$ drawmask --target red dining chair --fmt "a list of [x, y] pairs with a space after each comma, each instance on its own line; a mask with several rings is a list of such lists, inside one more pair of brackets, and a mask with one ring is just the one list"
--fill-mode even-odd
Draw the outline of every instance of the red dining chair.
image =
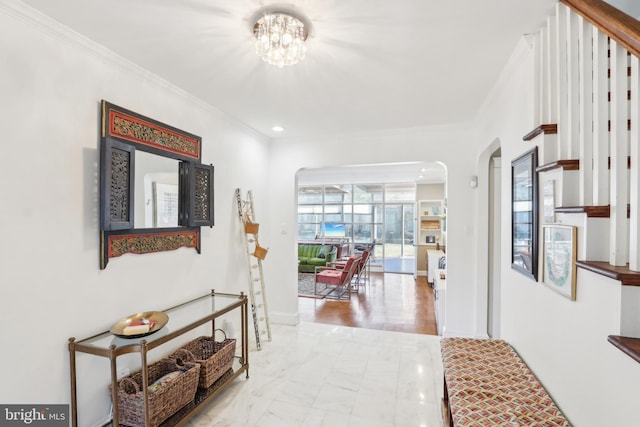
[[354, 277], [353, 279], [356, 290], [359, 290], [360, 285], [366, 285], [366, 281], [370, 279], [370, 266], [369, 266], [371, 250], [367, 249], [362, 252], [362, 255], [358, 261], [356, 269], [354, 273]]
[[317, 295], [317, 288], [319, 283], [325, 284], [325, 288], [330, 286], [334, 289], [325, 297], [330, 298], [342, 299], [346, 293], [347, 299], [350, 299], [352, 284], [351, 282], [354, 276], [354, 274], [359, 264], [360, 255], [352, 255], [346, 262], [343, 268], [317, 266], [315, 278], [314, 291]]

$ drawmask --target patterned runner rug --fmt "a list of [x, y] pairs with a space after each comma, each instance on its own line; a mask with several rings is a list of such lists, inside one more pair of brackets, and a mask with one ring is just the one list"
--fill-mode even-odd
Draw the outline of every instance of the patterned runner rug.
[[315, 277], [314, 273], [298, 273], [298, 296], [305, 297], [321, 299], [325, 298], [327, 294], [331, 293], [332, 288], [325, 288], [323, 283], [318, 285], [318, 293], [314, 295], [314, 287]]

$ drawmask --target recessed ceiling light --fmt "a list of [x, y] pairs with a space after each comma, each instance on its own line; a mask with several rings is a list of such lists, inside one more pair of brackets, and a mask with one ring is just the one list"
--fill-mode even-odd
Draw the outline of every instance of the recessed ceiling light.
[[284, 131], [284, 128], [281, 126], [277, 126], [277, 125], [272, 127], [272, 130], [276, 132], [280, 132]]

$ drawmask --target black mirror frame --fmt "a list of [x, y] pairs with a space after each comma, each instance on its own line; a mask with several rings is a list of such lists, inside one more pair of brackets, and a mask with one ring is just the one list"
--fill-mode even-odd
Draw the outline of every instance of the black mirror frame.
[[[538, 164], [538, 151], [536, 146], [511, 162], [511, 195], [512, 247], [511, 267], [537, 282], [538, 278], [538, 242], [539, 238], [538, 188], [538, 176], [536, 171]], [[517, 230], [519, 225], [524, 226], [519, 228], [529, 228], [529, 233], [526, 245], [519, 243], [522, 239]], [[516, 170], [524, 167], [528, 173], [524, 182], [516, 182]], [[517, 199], [517, 187], [530, 186], [530, 191], [526, 197]], [[516, 210], [516, 202], [530, 202], [530, 209]], [[526, 247], [526, 250], [518, 249]]]
[[[200, 254], [201, 243], [200, 226], [214, 226], [214, 209], [213, 166], [201, 164], [201, 153], [202, 139], [198, 136], [191, 134], [102, 100], [101, 104], [102, 110], [102, 122], [100, 144], [100, 268], [105, 269], [109, 259], [128, 253], [146, 253], [173, 250], [183, 247], [192, 247]], [[136, 149], [179, 160], [179, 227], [134, 229], [134, 211], [133, 213], [135, 154]]]

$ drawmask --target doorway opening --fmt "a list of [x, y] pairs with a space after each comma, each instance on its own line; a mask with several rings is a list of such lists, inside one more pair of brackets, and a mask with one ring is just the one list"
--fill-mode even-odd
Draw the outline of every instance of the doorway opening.
[[416, 252], [414, 242], [416, 225], [415, 206], [415, 202], [409, 203], [393, 203], [385, 204], [384, 211], [384, 226], [385, 232], [383, 256], [383, 271], [389, 273], [413, 274], [415, 270], [416, 258]]
[[[374, 271], [413, 274], [415, 265], [414, 235], [415, 225], [415, 205], [416, 183], [361, 183], [357, 184], [330, 184], [310, 185], [298, 184], [298, 246], [335, 246], [336, 250], [330, 252], [332, 261], [343, 259], [360, 252], [366, 248], [370, 249], [370, 268]], [[301, 263], [298, 268], [305, 272], [307, 264]]]
[[[344, 255], [373, 244], [367, 281], [359, 282], [348, 301], [336, 301], [314, 293], [310, 295], [304, 292], [305, 280], [313, 281], [314, 273], [298, 271], [299, 312], [302, 319], [315, 322], [341, 324], [351, 326], [437, 335], [434, 307], [434, 291], [427, 281], [426, 262], [426, 250], [435, 244], [425, 237], [434, 230], [421, 230], [425, 207], [419, 202], [437, 197], [443, 198], [446, 193], [446, 167], [440, 163], [413, 163], [398, 164], [350, 166], [298, 170], [297, 177], [297, 234], [299, 261], [301, 245], [314, 244], [337, 246]], [[429, 214], [442, 215], [444, 211], [429, 210]], [[399, 311], [403, 313], [402, 322], [398, 318]]]
[[501, 239], [501, 211], [500, 207], [501, 199], [501, 150], [499, 147], [492, 155], [490, 159], [489, 174], [489, 204], [488, 227], [489, 232], [488, 265], [488, 306], [487, 313], [488, 335], [492, 338], [500, 338], [500, 316], [501, 270], [501, 247], [500, 243]]
[[362, 165], [300, 169], [297, 174], [297, 203], [298, 207], [297, 224], [298, 244], [332, 244], [337, 246], [338, 252], [337, 257], [345, 257], [366, 246], [372, 247], [370, 266], [372, 271], [419, 275], [425, 275], [422, 259], [425, 255], [424, 246], [434, 243], [423, 241], [419, 228], [419, 216], [416, 210], [417, 201], [424, 198], [421, 188], [433, 185], [441, 187], [444, 196], [446, 184], [446, 167], [438, 162], [412, 162], [392, 164]]
[[478, 229], [477, 244], [478, 261], [476, 267], [477, 282], [476, 323], [476, 337], [500, 338], [500, 305], [502, 257], [501, 238], [502, 228], [501, 207], [503, 190], [501, 186], [502, 175], [501, 168], [501, 140], [497, 138], [483, 150], [478, 159], [478, 206], [477, 225]]

